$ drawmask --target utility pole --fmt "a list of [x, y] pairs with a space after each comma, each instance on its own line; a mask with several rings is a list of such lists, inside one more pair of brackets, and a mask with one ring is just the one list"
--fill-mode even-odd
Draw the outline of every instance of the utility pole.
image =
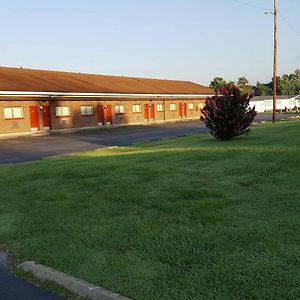
[[277, 6], [277, 0], [274, 0], [274, 13], [273, 11], [274, 19], [274, 55], [273, 74], [273, 107], [272, 122], [275, 123], [276, 119], [276, 110], [277, 90], [277, 13], [278, 15]]

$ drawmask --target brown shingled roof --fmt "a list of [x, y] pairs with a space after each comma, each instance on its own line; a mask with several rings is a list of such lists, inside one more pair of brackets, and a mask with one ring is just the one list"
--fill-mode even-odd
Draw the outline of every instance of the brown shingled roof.
[[20, 68], [0, 67], [0, 91], [14, 91], [37, 92], [52, 92], [97, 93], [111, 93], [134, 94], [213, 94], [213, 89], [187, 81], [166, 80], [116, 76], [99, 75], [56, 71], [38, 70]]

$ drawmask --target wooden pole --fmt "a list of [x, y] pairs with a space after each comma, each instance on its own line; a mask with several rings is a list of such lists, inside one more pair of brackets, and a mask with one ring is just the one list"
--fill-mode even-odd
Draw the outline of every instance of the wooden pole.
[[273, 74], [273, 107], [272, 122], [275, 123], [276, 119], [276, 109], [277, 91], [277, 0], [274, 0], [274, 55]]

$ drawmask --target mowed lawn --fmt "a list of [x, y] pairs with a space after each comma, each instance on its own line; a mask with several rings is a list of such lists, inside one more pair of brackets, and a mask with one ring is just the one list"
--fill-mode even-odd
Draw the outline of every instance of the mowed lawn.
[[12, 249], [18, 261], [33, 260], [96, 284], [134, 299], [300, 299], [300, 121], [285, 121], [275, 125], [269, 124], [254, 127], [250, 135], [224, 142], [214, 140], [209, 134], [205, 134], [131, 146], [97, 151], [21, 164], [0, 166], [1, 199], [0, 204], [0, 247]]

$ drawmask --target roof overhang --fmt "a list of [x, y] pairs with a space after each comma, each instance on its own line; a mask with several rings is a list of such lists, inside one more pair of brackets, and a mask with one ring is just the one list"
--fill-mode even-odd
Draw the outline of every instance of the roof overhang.
[[[300, 95], [277, 95], [277, 100], [287, 100], [298, 99], [296, 100], [300, 99]], [[273, 96], [267, 95], [269, 96], [256, 96], [250, 99], [250, 101], [254, 102], [255, 101], [264, 101], [273, 100]], [[255, 97], [259, 97], [259, 99], [258, 99]]]
[[169, 98], [173, 99], [178, 98], [204, 98], [213, 96], [213, 94], [137, 94], [115, 93], [88, 93], [66, 92], [48, 92], [14, 91], [0, 91], [0, 96], [13, 97], [31, 97], [54, 98], [59, 97], [59, 98], [63, 97], [68, 98], [95, 98], [99, 97], [104, 98]]

